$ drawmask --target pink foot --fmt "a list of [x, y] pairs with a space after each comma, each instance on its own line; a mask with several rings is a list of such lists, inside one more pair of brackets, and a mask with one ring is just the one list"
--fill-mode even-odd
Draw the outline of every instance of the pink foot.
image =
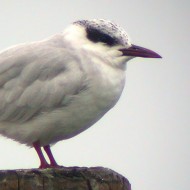
[[40, 164], [39, 168], [41, 169], [50, 168], [50, 166], [47, 162], [42, 152], [39, 141], [37, 141], [33, 143], [33, 147], [34, 147], [39, 157], [40, 161], [41, 164]]

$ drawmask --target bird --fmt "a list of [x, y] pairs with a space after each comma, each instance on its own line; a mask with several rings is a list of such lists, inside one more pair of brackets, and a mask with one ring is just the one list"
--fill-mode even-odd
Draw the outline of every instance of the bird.
[[[0, 134], [3, 136], [35, 149], [38, 155], [41, 169], [50, 168], [58, 168], [63, 166], [58, 165], [51, 151], [51, 146], [60, 141], [74, 137], [89, 128], [106, 114], [118, 101], [124, 88], [126, 75], [126, 66], [128, 61], [136, 57], [149, 58], [161, 58], [161, 56], [154, 51], [132, 44], [125, 30], [120, 26], [111, 21], [103, 19], [84, 19], [75, 21], [69, 25], [61, 32], [39, 41], [24, 43], [13, 46], [0, 52]], [[44, 157], [46, 152], [48, 160]]]

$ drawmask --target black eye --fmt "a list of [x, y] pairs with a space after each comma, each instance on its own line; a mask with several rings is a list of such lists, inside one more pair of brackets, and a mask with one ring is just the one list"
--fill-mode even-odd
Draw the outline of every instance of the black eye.
[[118, 41], [114, 38], [110, 36], [109, 35], [102, 32], [96, 29], [90, 28], [88, 28], [86, 29], [87, 33], [87, 38], [92, 41], [96, 43], [99, 42], [105, 43], [106, 44], [110, 46], [112, 46], [118, 44]]

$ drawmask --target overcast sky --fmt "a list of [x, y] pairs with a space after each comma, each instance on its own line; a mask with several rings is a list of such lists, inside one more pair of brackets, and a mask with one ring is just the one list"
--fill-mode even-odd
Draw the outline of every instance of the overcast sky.
[[[0, 50], [19, 43], [39, 40], [62, 31], [68, 25], [74, 21], [80, 19], [102, 18], [112, 20], [126, 29], [134, 44], [149, 48], [163, 56], [163, 59], [148, 59], [136, 58], [129, 62], [127, 68], [127, 77], [126, 86], [121, 98], [116, 106], [110, 111], [98, 122], [94, 126], [77, 136], [69, 140], [60, 142], [55, 145], [52, 150], [56, 159], [60, 165], [69, 166], [101, 166], [108, 167], [120, 173], [129, 179], [134, 190], [190, 190], [190, 99], [190, 63], [189, 59], [190, 45], [190, 29], [189, 25], [190, 11], [190, 4], [188, 0], [157, 0], [153, 1], [147, 0], [135, 0], [131, 1], [125, 0], [98, 0], [94, 1], [84, 0], [71, 0], [67, 1], [61, 0], [28, 0], [26, 1], [0, 0]], [[34, 150], [7, 139], [0, 137], [0, 169], [33, 168], [39, 165], [38, 158]]]

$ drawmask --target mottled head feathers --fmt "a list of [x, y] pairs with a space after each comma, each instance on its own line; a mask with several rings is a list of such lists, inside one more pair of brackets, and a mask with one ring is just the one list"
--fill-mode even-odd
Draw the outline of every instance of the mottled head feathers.
[[84, 27], [85, 27], [87, 34], [87, 36], [91, 41], [96, 42], [101, 42], [106, 43], [106, 44], [111, 46], [114, 45], [120, 45], [127, 46], [130, 44], [128, 35], [127, 34], [125, 30], [116, 24], [110, 21], [101, 19], [94, 19], [92, 20], [81, 20], [74, 22], [74, 24], [83, 26]]

